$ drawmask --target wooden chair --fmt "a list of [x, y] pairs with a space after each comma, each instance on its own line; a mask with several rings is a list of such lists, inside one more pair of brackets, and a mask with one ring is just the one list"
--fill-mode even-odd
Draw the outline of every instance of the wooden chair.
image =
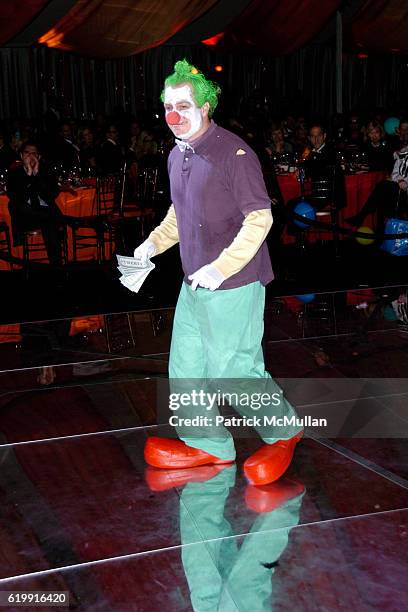
[[122, 217], [123, 196], [124, 192], [125, 168], [120, 173], [96, 178], [96, 215], [74, 219], [72, 223], [73, 245], [73, 253], [74, 261], [78, 261], [78, 252], [83, 249], [87, 249], [91, 248], [96, 249], [98, 264], [106, 260], [106, 254], [105, 245], [109, 244], [109, 260], [112, 256], [118, 227], [116, 221]]
[[155, 213], [155, 205], [159, 197], [158, 186], [158, 167], [143, 168], [139, 173], [137, 179], [135, 200], [123, 200], [122, 209], [123, 217], [138, 220], [140, 239], [144, 239], [148, 231], [153, 224]]
[[[25, 274], [27, 279], [29, 276], [29, 261], [40, 262], [49, 261], [48, 255], [46, 253], [46, 248], [41, 229], [34, 229], [32, 230], [26, 230], [22, 232], [23, 259], [25, 263]], [[62, 225], [60, 229], [62, 237], [61, 245], [62, 247], [62, 260], [63, 264], [66, 264], [68, 260], [68, 250], [66, 230], [66, 226]]]
[[[316, 210], [316, 220], [320, 221], [326, 217], [329, 221], [327, 230], [332, 232], [335, 256], [338, 257], [338, 251], [339, 233], [337, 229], [339, 221], [339, 211], [344, 202], [344, 177], [334, 165], [329, 165], [319, 168], [300, 168], [299, 172], [300, 178], [301, 196], [289, 202], [294, 209], [299, 202], [305, 201], [311, 204]], [[313, 231], [322, 231], [321, 228], [311, 228], [297, 232], [297, 247], [301, 249], [305, 249], [307, 243], [306, 238], [307, 233]]]
[[339, 201], [343, 196], [340, 190], [344, 190], [344, 177], [339, 175], [337, 167], [333, 165], [327, 165], [321, 174], [314, 172], [307, 176], [304, 186], [304, 198], [316, 208], [316, 220], [320, 221], [324, 219], [328, 219], [333, 228], [332, 232], [334, 245], [334, 250], [337, 257], [338, 249], [339, 234], [337, 230], [339, 219]]
[[[6, 222], [0, 222], [0, 251], [11, 257], [12, 256], [12, 252], [9, 227]], [[11, 269], [13, 269], [13, 264], [14, 263], [10, 262]]]

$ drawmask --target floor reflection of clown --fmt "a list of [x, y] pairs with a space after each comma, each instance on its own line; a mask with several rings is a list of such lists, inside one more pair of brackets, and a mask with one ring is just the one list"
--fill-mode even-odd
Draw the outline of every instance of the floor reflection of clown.
[[[273, 380], [265, 370], [262, 348], [265, 285], [274, 279], [265, 238], [272, 225], [271, 207], [257, 156], [241, 138], [217, 125], [211, 119], [221, 89], [184, 60], [176, 63], [174, 73], [167, 78], [162, 96], [168, 125], [176, 137], [176, 145], [169, 155], [168, 166], [171, 188], [172, 204], [164, 220], [135, 251], [135, 256], [145, 261], [178, 243], [185, 275], [175, 313], [170, 355], [169, 372], [170, 379], [256, 379], [261, 384]], [[161, 468], [184, 468], [207, 464], [229, 463], [235, 461], [235, 449], [232, 436], [225, 427], [219, 426], [216, 435], [182, 435], [178, 430], [179, 440], [149, 436], [145, 450], [145, 458], [150, 465]], [[246, 478], [253, 484], [267, 484], [280, 478], [291, 462], [296, 444], [302, 435], [301, 426], [273, 431], [269, 428], [259, 432], [265, 444], [244, 463]], [[280, 412], [288, 417], [296, 414], [285, 399]], [[273, 414], [274, 408], [270, 405], [268, 414]]]
[[180, 497], [180, 513], [181, 557], [189, 588], [193, 611], [224, 611], [233, 612], [252, 610], [257, 612], [272, 611], [275, 601], [273, 591], [277, 577], [273, 575], [288, 544], [291, 529], [299, 523], [301, 506], [305, 493], [305, 487], [299, 479], [283, 478], [278, 482], [264, 486], [247, 485], [245, 492], [245, 504], [242, 508], [247, 517], [253, 520], [250, 530], [245, 520], [245, 536], [238, 529], [235, 533], [226, 511], [227, 499], [235, 486], [236, 474], [236, 465], [222, 466], [209, 465], [185, 470], [157, 470], [148, 466], [145, 473], [146, 480], [150, 490], [158, 493], [174, 486], [183, 487]]

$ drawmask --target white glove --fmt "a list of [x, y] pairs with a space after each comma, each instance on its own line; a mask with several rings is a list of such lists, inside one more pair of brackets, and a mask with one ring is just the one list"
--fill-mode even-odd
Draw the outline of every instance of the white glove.
[[192, 282], [191, 286], [192, 290], [196, 290], [197, 286], [199, 285], [212, 291], [216, 290], [220, 285], [224, 282], [225, 278], [212, 263], [204, 266], [188, 277]]
[[153, 243], [149, 240], [145, 240], [142, 244], [137, 247], [134, 252], [134, 258], [139, 259], [144, 266], [147, 266], [148, 261], [155, 253], [155, 247]]

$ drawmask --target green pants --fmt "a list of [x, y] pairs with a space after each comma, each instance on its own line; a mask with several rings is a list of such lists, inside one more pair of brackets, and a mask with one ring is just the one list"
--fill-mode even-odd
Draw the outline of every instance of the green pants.
[[[183, 283], [175, 312], [169, 364], [170, 387], [182, 385], [180, 381], [192, 380], [213, 381], [222, 379], [229, 390], [233, 384], [232, 379], [238, 379], [235, 386], [241, 389], [247, 387], [264, 392], [282, 392], [265, 369], [261, 343], [264, 331], [265, 288], [258, 281], [235, 289], [212, 291], [200, 287], [194, 292], [187, 283]], [[207, 428], [206, 433], [187, 431], [176, 427], [179, 437], [191, 447], [198, 448], [223, 459], [235, 459], [235, 450], [232, 436], [226, 427], [219, 425], [216, 430]], [[271, 444], [280, 439], [289, 439], [303, 428], [290, 425], [286, 428], [261, 425], [255, 428], [265, 443]], [[296, 417], [293, 408], [284, 397], [278, 407], [270, 404], [255, 413], [260, 419], [269, 415]], [[253, 409], [237, 403], [234, 407], [239, 415], [254, 416]], [[189, 408], [184, 410], [184, 416], [198, 415], [198, 410]], [[211, 412], [212, 416], [219, 414], [216, 408]]]
[[250, 532], [241, 538], [232, 537], [234, 533], [224, 513], [228, 496], [235, 483], [236, 466], [232, 465], [210, 480], [203, 483], [190, 483], [185, 486], [180, 498], [180, 524], [182, 548], [182, 561], [189, 587], [192, 605], [195, 612], [265, 612], [273, 609], [273, 576], [276, 564], [287, 546], [290, 530], [298, 524], [303, 493], [294, 498], [272, 511], [257, 515]]

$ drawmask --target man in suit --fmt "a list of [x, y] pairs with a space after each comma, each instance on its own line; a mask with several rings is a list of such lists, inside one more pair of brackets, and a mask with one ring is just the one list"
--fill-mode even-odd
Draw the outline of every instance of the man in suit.
[[306, 161], [307, 165], [314, 166], [318, 164], [323, 167], [330, 165], [334, 165], [336, 162], [336, 154], [334, 148], [327, 139], [327, 133], [325, 127], [319, 122], [315, 122], [310, 125], [309, 130], [309, 140], [311, 147], [309, 154]]
[[98, 165], [103, 175], [114, 174], [120, 172], [125, 160], [124, 153], [119, 138], [119, 131], [115, 125], [110, 125], [106, 133], [106, 140], [101, 145], [97, 157]]
[[41, 163], [41, 157], [37, 144], [27, 140], [20, 149], [21, 164], [14, 170], [9, 173], [7, 185], [7, 194], [9, 198], [9, 210], [12, 222], [13, 240], [15, 246], [22, 244], [22, 231], [41, 229], [50, 263], [57, 266], [62, 265], [61, 246], [62, 235], [61, 228], [64, 224], [64, 216], [55, 202], [59, 190], [56, 178], [49, 174]]
[[394, 152], [397, 152], [404, 148], [408, 146], [408, 117], [402, 117], [399, 123], [399, 127], [395, 129], [395, 134], [389, 137], [390, 144]]

